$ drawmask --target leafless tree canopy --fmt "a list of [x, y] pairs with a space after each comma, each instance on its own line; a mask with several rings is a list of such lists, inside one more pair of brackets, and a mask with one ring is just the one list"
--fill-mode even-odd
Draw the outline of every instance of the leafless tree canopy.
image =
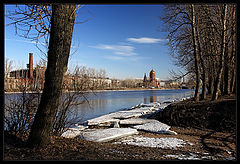
[[[217, 100], [218, 95], [229, 94], [235, 91], [236, 75], [235, 65], [236, 55], [236, 4], [188, 4], [180, 5], [172, 4], [165, 7], [165, 15], [161, 18], [167, 25], [169, 33], [168, 38], [172, 56], [176, 65], [185, 69], [186, 73], [190, 73], [194, 74], [196, 83], [195, 98], [198, 102], [199, 98], [200, 86], [202, 89], [202, 98], [205, 99], [207, 94], [212, 95], [212, 100]], [[175, 79], [182, 76], [182, 72], [179, 76], [175, 72], [171, 72]]]
[[51, 9], [51, 5], [45, 5], [47, 4], [41, 5], [30, 5], [26, 4], [28, 5], [16, 5], [16, 7], [14, 11], [8, 11], [7, 17], [13, 21], [7, 25], [14, 25], [16, 30], [16, 33], [21, 36], [38, 42], [40, 37], [45, 37], [46, 41], [48, 40], [48, 36], [50, 31], [50, 27], [51, 23], [50, 23], [52, 11]]

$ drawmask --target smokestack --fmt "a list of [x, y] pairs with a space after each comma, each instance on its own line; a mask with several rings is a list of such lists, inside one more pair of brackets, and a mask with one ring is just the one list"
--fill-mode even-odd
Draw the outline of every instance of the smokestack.
[[32, 79], [33, 77], [33, 53], [29, 53], [29, 78]]

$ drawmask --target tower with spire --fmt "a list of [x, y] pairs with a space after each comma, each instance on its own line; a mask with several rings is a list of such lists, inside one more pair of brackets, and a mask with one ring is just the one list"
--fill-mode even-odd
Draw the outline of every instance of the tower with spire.
[[144, 74], [143, 83], [144, 87], [147, 87], [160, 88], [160, 84], [159, 81], [156, 80], [156, 74], [154, 70], [152, 69], [149, 74], [149, 81], [147, 78], [146, 73]]

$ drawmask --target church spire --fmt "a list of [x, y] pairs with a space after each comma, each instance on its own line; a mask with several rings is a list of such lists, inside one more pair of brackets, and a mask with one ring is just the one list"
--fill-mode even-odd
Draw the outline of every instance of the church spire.
[[147, 82], [146, 72], [144, 76], [143, 82]]

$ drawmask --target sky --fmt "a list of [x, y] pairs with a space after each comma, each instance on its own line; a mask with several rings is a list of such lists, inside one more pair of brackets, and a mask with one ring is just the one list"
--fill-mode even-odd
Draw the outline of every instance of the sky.
[[[169, 72], [171, 70], [179, 70], [173, 64], [168, 45], [167, 34], [169, 33], [163, 29], [166, 29], [163, 23], [158, 17], [163, 14], [163, 5], [111, 5], [105, 4], [100, 5], [86, 4], [79, 11], [76, 20], [77, 24], [75, 24], [73, 34], [71, 53], [69, 60], [68, 68], [73, 69], [76, 65], [85, 66], [88, 68], [105, 69], [108, 77], [110, 78], [125, 79], [143, 78], [145, 72], [149, 78], [149, 73], [153, 68], [156, 73], [156, 78], [160, 78], [160, 80], [166, 80], [170, 77]], [[34, 66], [43, 56], [42, 53], [38, 50], [33, 42], [16, 34], [14, 26], [6, 26], [10, 22], [8, 18], [5, 18], [5, 57], [14, 61], [14, 66], [17, 68], [22, 67], [26, 68], [26, 64], [28, 63], [28, 53], [33, 53]], [[5, 5], [5, 11], [14, 9], [16, 5]]]

